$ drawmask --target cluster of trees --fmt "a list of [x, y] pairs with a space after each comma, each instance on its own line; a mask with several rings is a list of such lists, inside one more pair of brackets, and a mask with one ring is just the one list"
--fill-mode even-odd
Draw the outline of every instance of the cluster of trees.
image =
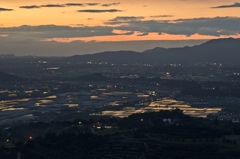
[[[40, 159], [44, 158], [48, 159], [61, 159], [108, 158], [136, 158], [143, 157], [151, 159], [152, 158], [169, 158], [173, 159], [184, 158], [197, 158], [201, 159], [216, 158], [225, 158], [236, 159], [240, 154], [239, 147], [237, 141], [226, 137], [232, 133], [239, 133], [240, 127], [238, 124], [222, 123], [205, 119], [195, 118], [184, 115], [181, 110], [175, 109], [177, 110], [167, 111], [153, 112], [141, 114], [135, 114], [123, 119], [103, 119], [98, 122], [113, 122], [119, 126], [119, 129], [116, 129], [108, 131], [100, 130], [102, 134], [90, 127], [97, 121], [93, 120], [76, 120], [72, 122], [64, 122], [60, 124], [70, 127], [79, 125], [79, 129], [72, 131], [72, 129], [68, 129], [59, 133], [53, 131], [47, 133], [42, 137], [36, 137], [30, 138], [26, 141], [18, 141], [14, 143], [15, 147], [11, 148], [7, 148], [3, 146], [0, 147], [0, 156], [6, 159], [16, 158], [16, 155], [20, 152], [23, 159]], [[48, 124], [36, 123], [34, 124], [30, 124], [31, 127], [46, 127]], [[167, 122], [162, 119], [172, 119], [172, 122]]]

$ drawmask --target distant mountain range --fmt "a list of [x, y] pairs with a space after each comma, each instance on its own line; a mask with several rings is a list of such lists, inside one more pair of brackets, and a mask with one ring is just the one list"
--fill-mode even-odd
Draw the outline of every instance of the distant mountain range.
[[78, 62], [98, 62], [121, 63], [154, 63], [158, 64], [181, 63], [205, 62], [227, 63], [230, 64], [239, 64], [240, 54], [240, 39], [226, 38], [228, 39], [221, 39], [211, 40], [206, 42], [202, 44], [191, 47], [173, 48], [163, 48], [157, 47], [153, 49], [142, 52], [126, 51], [110, 51], [93, 54], [81, 55], [77, 55], [69, 57], [68, 60]]

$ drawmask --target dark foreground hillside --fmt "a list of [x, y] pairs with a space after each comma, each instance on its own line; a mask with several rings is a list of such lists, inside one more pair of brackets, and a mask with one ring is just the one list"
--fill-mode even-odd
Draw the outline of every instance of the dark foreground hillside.
[[[80, 120], [68, 123], [68, 128], [60, 133], [52, 132], [48, 132], [42, 137], [37, 137], [29, 138], [26, 141], [16, 140], [12, 143], [12, 146], [2, 144], [0, 151], [1, 158], [8, 159], [13, 159], [20, 155], [22, 159], [116, 159], [138, 159], [142, 158], [149, 159], [180, 159], [184, 158], [193, 159], [238, 159], [240, 154], [238, 140], [229, 138], [232, 134], [236, 135], [240, 133], [240, 125], [238, 124], [220, 122], [216, 120], [211, 120], [192, 118], [183, 114], [178, 110], [172, 111], [163, 111], [155, 113], [136, 114], [124, 119], [106, 119], [86, 121]], [[93, 127], [94, 123], [103, 124], [114, 124], [118, 128], [110, 129], [96, 129]], [[51, 127], [43, 123], [32, 123], [30, 126], [36, 130], [41, 127], [44, 129]], [[79, 126], [79, 121], [81, 121], [82, 126]]]

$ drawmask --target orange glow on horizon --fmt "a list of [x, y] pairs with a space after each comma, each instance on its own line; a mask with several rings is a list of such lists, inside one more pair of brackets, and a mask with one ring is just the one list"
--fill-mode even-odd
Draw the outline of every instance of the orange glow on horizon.
[[148, 35], [144, 36], [136, 36], [140, 34], [139, 32], [135, 32], [134, 34], [130, 35], [119, 35], [101, 36], [88, 37], [70, 38], [57, 38], [45, 39], [41, 41], [53, 41], [61, 43], [68, 43], [76, 41], [91, 42], [89, 41], [104, 42], [112, 42], [131, 41], [136, 41], [155, 40], [206, 40], [210, 39], [227, 38], [231, 38], [229, 37], [236, 38], [240, 38], [240, 34], [232, 36], [211, 36], [195, 34], [190, 36], [180, 35], [163, 34], [159, 35], [158, 33], [149, 33]]
[[[12, 10], [10, 11], [0, 11], [1, 17], [0, 27], [16, 27], [24, 25], [34, 26], [43, 25], [70, 26], [84, 26], [88, 27], [101, 26], [111, 26], [106, 23], [118, 17], [143, 17], [144, 20], [157, 20], [161, 21], [168, 20], [187, 19], [223, 17], [240, 17], [239, 12], [239, 8], [235, 7], [220, 9], [213, 8], [217, 6], [234, 4], [235, 0], [215, 0], [205, 1], [193, 0], [189, 1], [181, 0], [147, 0], [149, 1], [141, 0], [120, 0], [122, 1], [108, 0], [104, 1], [98, 0], [93, 1], [87, 0], [73, 0], [72, 2], [68, 0], [51, 0], [53, 1], [45, 0], [38, 1], [16, 0], [12, 0], [8, 1], [3, 1], [0, 8]], [[176, 35], [164, 34], [160, 35], [152, 32], [147, 35], [138, 36], [145, 33], [135, 31], [132, 35], [130, 31], [125, 31], [113, 30], [116, 35], [102, 36], [97, 36], [73, 38], [54, 38], [44, 39], [41, 41], [53, 41], [67, 43], [75, 41], [82, 41], [86, 42], [90, 41], [105, 42], [135, 41], [148, 40], [195, 40], [225, 38], [229, 37], [240, 38], [240, 35], [222, 36], [212, 36], [195, 34], [188, 37], [184, 35], [174, 34]], [[94, 3], [98, 5], [69, 6], [65, 4], [69, 3], [77, 3], [81, 4]], [[62, 7], [41, 7], [48, 4], [59, 5]], [[117, 5], [111, 5], [105, 8], [103, 4], [110, 4], [118, 2]], [[6, 34], [0, 34], [0, 38], [9, 36]], [[26, 6], [37, 6], [37, 8], [26, 8]], [[115, 11], [108, 11], [110, 10], [117, 10]]]

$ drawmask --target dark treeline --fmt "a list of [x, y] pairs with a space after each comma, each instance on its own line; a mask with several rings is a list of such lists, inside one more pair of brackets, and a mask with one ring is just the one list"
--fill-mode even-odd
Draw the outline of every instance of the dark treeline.
[[[67, 159], [104, 158], [138, 158], [142, 157], [152, 159], [152, 158], [175, 159], [181, 158], [202, 159], [222, 158], [223, 159], [237, 159], [240, 154], [238, 141], [227, 138], [230, 134], [240, 134], [240, 125], [227, 122], [220, 122], [216, 120], [210, 120], [198, 118], [194, 118], [184, 115], [181, 110], [164, 111], [141, 114], [135, 114], [123, 119], [92, 119], [88, 121], [79, 119], [72, 122], [64, 122], [47, 124], [33, 123], [28, 126], [33, 127], [48, 127], [51, 125], [62, 125], [70, 127], [62, 132], [47, 131], [44, 136], [31, 138], [27, 140], [16, 140], [11, 148], [1, 145], [0, 150], [1, 157], [8, 159], [16, 158], [17, 154], [21, 153], [22, 159]], [[114, 123], [118, 125], [118, 129], [108, 130], [104, 129], [98, 130], [92, 127], [93, 123], [104, 124]], [[81, 125], [79, 126], [80, 121]]]

